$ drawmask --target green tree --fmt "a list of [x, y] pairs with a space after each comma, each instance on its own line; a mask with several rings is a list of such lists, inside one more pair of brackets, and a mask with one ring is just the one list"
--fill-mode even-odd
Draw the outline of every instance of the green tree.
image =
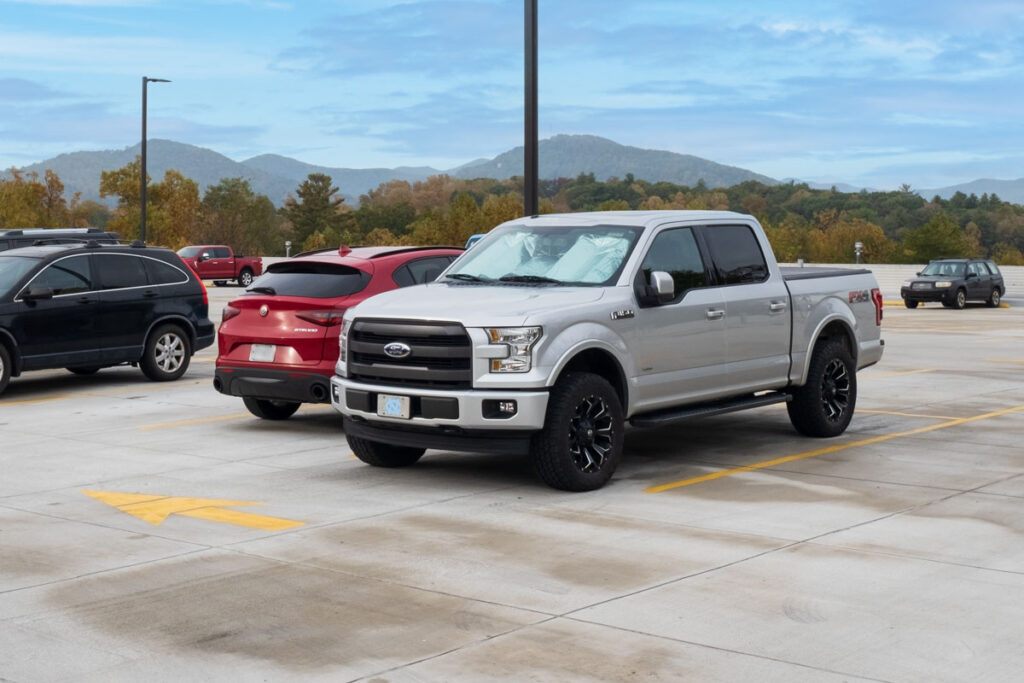
[[937, 215], [925, 224], [907, 231], [903, 240], [903, 247], [906, 257], [912, 262], [925, 262], [932, 259], [944, 257], [973, 256], [969, 240], [955, 220], [946, 213]]
[[302, 243], [316, 232], [323, 232], [329, 229], [340, 230], [344, 221], [341, 217], [343, 212], [343, 198], [337, 196], [338, 188], [332, 186], [332, 178], [325, 174], [314, 173], [301, 183], [296, 192], [298, 200], [289, 196], [279, 213], [290, 223], [293, 231], [293, 240]]
[[248, 180], [241, 178], [227, 178], [207, 188], [202, 200], [200, 228], [195, 241], [205, 243], [228, 244], [241, 253], [264, 255], [284, 253], [284, 237], [281, 231], [281, 219], [267, 196], [254, 194]]

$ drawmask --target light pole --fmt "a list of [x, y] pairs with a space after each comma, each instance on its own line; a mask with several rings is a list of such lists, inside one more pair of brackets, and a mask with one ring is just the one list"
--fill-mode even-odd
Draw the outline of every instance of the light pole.
[[140, 232], [140, 238], [144, 243], [146, 239], [146, 213], [147, 167], [146, 155], [147, 149], [147, 133], [146, 129], [147, 115], [147, 84], [150, 82], [172, 82], [166, 79], [144, 77], [142, 79], [142, 130], [141, 153], [141, 209]]
[[538, 109], [537, 102], [538, 92], [537, 59], [537, 0], [525, 0], [525, 92], [524, 111], [525, 115], [524, 138], [524, 211], [527, 216], [536, 215], [538, 211]]

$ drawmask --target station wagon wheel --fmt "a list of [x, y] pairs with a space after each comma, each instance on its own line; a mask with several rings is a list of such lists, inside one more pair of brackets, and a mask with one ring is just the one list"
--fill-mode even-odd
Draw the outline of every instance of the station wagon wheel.
[[1001, 296], [999, 288], [994, 288], [986, 302], [989, 307], [999, 307], [1001, 298]]
[[817, 437], [833, 437], [845, 432], [855, 410], [857, 388], [855, 362], [845, 343], [838, 339], [829, 339], [818, 343], [815, 347], [808, 372], [806, 383], [792, 392], [792, 399], [786, 406], [792, 424], [800, 434]]
[[584, 491], [597, 489], [604, 485], [613, 474], [621, 457], [624, 439], [624, 424], [623, 411], [617, 394], [609, 382], [599, 375], [588, 373], [570, 373], [559, 379], [551, 391], [544, 428], [532, 438], [530, 455], [536, 475], [553, 488], [571, 491]]
[[966, 293], [964, 289], [958, 289], [954, 297], [953, 302], [953, 309], [961, 310], [965, 307], [967, 298]]
[[177, 379], [187, 370], [191, 355], [191, 345], [188, 337], [178, 325], [168, 324], [157, 328], [151, 335], [147, 342], [141, 364], [142, 371], [150, 379], [156, 381], [168, 381]]
[[0, 342], [0, 394], [6, 389], [13, 371], [10, 354], [5, 346]]

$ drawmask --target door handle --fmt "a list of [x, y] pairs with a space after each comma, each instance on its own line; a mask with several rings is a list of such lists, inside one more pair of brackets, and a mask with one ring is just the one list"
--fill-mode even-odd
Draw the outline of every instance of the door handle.
[[709, 320], [718, 320], [724, 317], [726, 311], [718, 309], [710, 309], [706, 311], [706, 318]]
[[143, 297], [146, 298], [153, 298], [157, 296], [157, 293], [151, 290], [148, 290], [144, 292]]
[[76, 303], [81, 304], [88, 304], [93, 302], [93, 299], [91, 297], [83, 296], [76, 299]]
[[770, 302], [770, 309], [772, 312], [776, 312], [780, 311], [785, 310], [787, 306], [787, 302]]

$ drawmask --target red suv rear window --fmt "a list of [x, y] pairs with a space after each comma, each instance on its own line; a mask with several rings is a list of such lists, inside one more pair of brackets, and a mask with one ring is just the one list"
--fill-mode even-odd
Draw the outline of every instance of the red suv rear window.
[[291, 261], [272, 264], [263, 275], [256, 279], [246, 291], [272, 295], [317, 298], [335, 298], [355, 294], [364, 289], [370, 280], [370, 275], [360, 270], [344, 265], [318, 262]]

